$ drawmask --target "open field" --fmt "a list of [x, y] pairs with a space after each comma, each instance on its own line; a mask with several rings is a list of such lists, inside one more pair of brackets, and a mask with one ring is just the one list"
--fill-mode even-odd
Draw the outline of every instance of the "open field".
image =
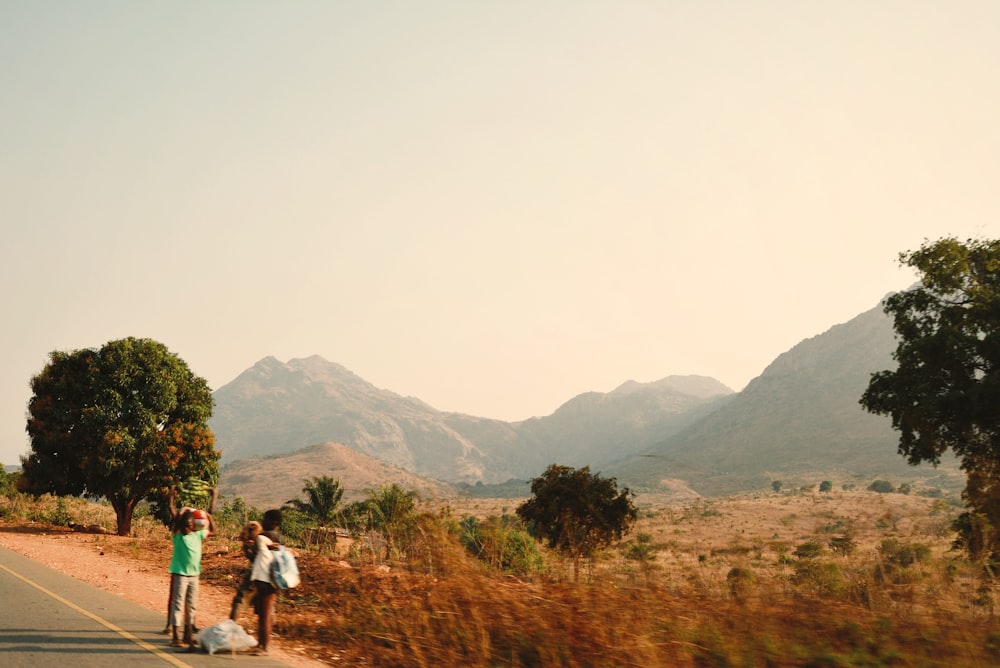
[[[640, 495], [640, 522], [622, 546], [605, 551], [574, 584], [570, 566], [547, 552], [542, 572], [516, 575], [494, 571], [468, 554], [454, 537], [454, 528], [461, 517], [512, 514], [519, 500], [470, 499], [425, 507], [418, 540], [403, 562], [339, 545], [336, 553], [299, 548], [303, 585], [279, 601], [277, 634], [308, 649], [308, 655], [331, 665], [428, 666], [983, 666], [1000, 664], [1000, 620], [995, 616], [996, 588], [987, 570], [951, 552], [950, 522], [962, 508], [944, 499], [860, 491], [796, 492], [682, 501]], [[73, 499], [32, 501], [19, 497], [0, 500], [0, 530], [22, 528], [33, 518], [36, 526], [69, 515], [76, 523], [114, 525], [110, 508]], [[134, 537], [85, 536], [102, 550], [166, 570], [169, 545], [166, 529], [144, 522], [137, 524]], [[228, 589], [245, 566], [232, 539], [235, 529], [227, 526], [205, 556], [204, 582]]]

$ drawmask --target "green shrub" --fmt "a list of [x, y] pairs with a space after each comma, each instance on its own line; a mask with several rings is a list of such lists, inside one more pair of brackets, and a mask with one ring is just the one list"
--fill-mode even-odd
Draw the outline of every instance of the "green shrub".
[[819, 556], [823, 551], [823, 546], [819, 541], [811, 540], [797, 546], [793, 554], [800, 559], [810, 559]]
[[9, 496], [16, 493], [16, 484], [19, 474], [15, 473], [8, 473], [0, 465], [0, 495], [5, 496]]
[[822, 596], [831, 596], [840, 594], [847, 589], [847, 583], [839, 566], [831, 562], [822, 562], [818, 560], [810, 559], [796, 562], [792, 581], [798, 586], [807, 588], [814, 594]]
[[885, 480], [876, 480], [869, 485], [868, 490], [879, 493], [894, 493], [896, 490], [895, 486], [890, 482]]
[[47, 512], [44, 516], [44, 521], [56, 526], [67, 526], [74, 520], [67, 509], [65, 498], [59, 497], [56, 502], [55, 508]]
[[848, 535], [832, 537], [828, 543], [830, 548], [833, 552], [842, 556], [850, 556], [855, 550], [857, 546], [856, 542]]
[[927, 561], [932, 553], [930, 549], [926, 544], [918, 543], [906, 544], [894, 538], [890, 538], [882, 540], [878, 547], [879, 554], [884, 563], [892, 564], [897, 566], [906, 567]]
[[494, 516], [481, 521], [474, 517], [467, 517], [460, 522], [460, 541], [469, 553], [498, 571], [521, 575], [531, 574], [542, 570], [542, 558], [536, 542], [528, 533], [516, 518], [506, 515], [499, 518]]

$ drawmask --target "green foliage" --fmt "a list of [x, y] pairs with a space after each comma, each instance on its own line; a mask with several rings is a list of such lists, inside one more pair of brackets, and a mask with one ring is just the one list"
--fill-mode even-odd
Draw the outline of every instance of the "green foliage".
[[404, 548], [407, 541], [412, 540], [417, 529], [416, 503], [418, 496], [415, 491], [404, 491], [398, 484], [367, 490], [368, 499], [352, 503], [344, 509], [343, 516], [348, 527], [357, 532], [374, 532], [380, 535], [384, 542], [384, 558], [389, 559], [398, 551]]
[[650, 563], [655, 559], [655, 550], [652, 544], [652, 536], [647, 533], [638, 533], [633, 541], [627, 542], [624, 555], [627, 559], [638, 562], [645, 570], [645, 566]]
[[4, 470], [2, 466], [0, 466], [0, 495], [7, 496], [16, 493], [19, 474], [13, 472], [9, 473]]
[[927, 545], [920, 543], [904, 543], [895, 538], [889, 538], [882, 540], [878, 547], [878, 551], [883, 561], [901, 566], [906, 566], [927, 561], [932, 553]]
[[24, 490], [34, 494], [87, 495], [107, 498], [116, 512], [118, 535], [129, 535], [136, 505], [144, 498], [165, 503], [170, 485], [192, 476], [216, 481], [219, 454], [214, 448], [214, 436], [206, 424], [212, 412], [212, 394], [205, 380], [194, 375], [183, 361], [160, 343], [147, 339], [128, 338], [107, 343], [103, 348], [52, 352], [44, 369], [32, 378], [27, 427], [32, 449], [22, 463]]
[[456, 487], [466, 496], [473, 498], [522, 498], [528, 495], [529, 482], [525, 480], [510, 479], [503, 483], [489, 484], [478, 481], [473, 485], [466, 483], [457, 483]]
[[782, 482], [778, 480], [774, 480], [771, 484], [772, 489], [775, 493], [779, 493], [781, 491], [783, 484]]
[[833, 552], [842, 556], [849, 556], [853, 554], [857, 547], [857, 542], [847, 535], [842, 536], [837, 536], [832, 538], [828, 541], [828, 545]]
[[[925, 462], [936, 465], [948, 449], [959, 458], [968, 480], [963, 496], [968, 506], [995, 527], [1000, 525], [1000, 412], [996, 408], [1000, 403], [1000, 241], [945, 238], [900, 255], [900, 263], [917, 270], [921, 282], [916, 288], [889, 296], [883, 307], [893, 320], [898, 343], [894, 356], [898, 368], [874, 373], [859, 403], [870, 412], [891, 417], [893, 428], [899, 432], [899, 452], [913, 465]], [[992, 553], [1000, 552], [998, 532], [992, 531], [985, 549]]]
[[337, 522], [338, 516], [338, 508], [344, 493], [340, 480], [325, 476], [318, 476], [306, 481], [302, 491], [307, 495], [307, 500], [293, 499], [286, 503], [303, 514], [321, 527], [327, 527]]
[[312, 517], [297, 509], [293, 508], [284, 508], [282, 511], [281, 534], [292, 543], [299, 544], [303, 544], [306, 531], [313, 523]]
[[804, 587], [814, 594], [822, 596], [835, 596], [845, 591], [848, 585], [840, 568], [836, 563], [822, 561], [815, 559], [806, 559], [795, 562], [792, 582], [798, 586]]
[[879, 493], [894, 493], [896, 490], [895, 486], [889, 481], [882, 480], [875, 480], [868, 486], [867, 490]]
[[597, 549], [618, 541], [637, 519], [637, 510], [632, 500], [633, 495], [627, 487], [619, 492], [615, 478], [606, 478], [590, 473], [589, 466], [580, 469], [552, 464], [541, 477], [532, 479], [532, 497], [516, 509], [517, 515], [527, 523], [532, 534], [572, 559], [574, 566], [574, 576], [578, 579], [580, 559], [591, 558]]
[[983, 514], [972, 511], [967, 511], [959, 515], [952, 523], [952, 528], [956, 533], [956, 538], [953, 544], [953, 548], [965, 551], [972, 559], [976, 560], [993, 557], [996, 553], [996, 547], [1000, 542], [996, 525]]
[[42, 520], [55, 526], [68, 526], [74, 520], [67, 508], [65, 498], [59, 497], [56, 502], [56, 506], [54, 510], [46, 514]]
[[[216, 525], [216, 530], [218, 534], [230, 537], [236, 537], [249, 520], [261, 521], [263, 513], [256, 508], [248, 505], [242, 497], [236, 497], [232, 500], [224, 502], [221, 508], [216, 508], [213, 518]], [[287, 531], [283, 526], [282, 531], [287, 536]]]
[[803, 543], [797, 546], [793, 554], [800, 559], [810, 559], [819, 556], [823, 551], [823, 545], [819, 541], [811, 540]]
[[460, 541], [465, 548], [478, 559], [488, 564], [496, 570], [517, 575], [525, 575], [540, 572], [543, 566], [542, 558], [535, 542], [517, 519], [506, 515], [502, 517], [490, 517], [483, 521], [471, 516], [463, 519], [460, 523]]
[[880, 562], [875, 572], [876, 581], [889, 581], [895, 584], [909, 584], [919, 581], [921, 576], [914, 566], [928, 561], [931, 555], [930, 547], [920, 543], [904, 543], [894, 538], [890, 538], [882, 540], [877, 549], [880, 557]]
[[832, 491], [832, 486], [833, 488], [832, 482], [828, 480], [823, 480], [819, 487], [819, 491], [824, 493]]

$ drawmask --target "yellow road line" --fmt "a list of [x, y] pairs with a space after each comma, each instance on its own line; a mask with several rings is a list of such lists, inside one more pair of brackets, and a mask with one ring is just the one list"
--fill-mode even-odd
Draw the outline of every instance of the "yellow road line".
[[192, 668], [191, 664], [184, 662], [172, 654], [164, 651], [158, 647], [149, 643], [95, 614], [83, 608], [38, 584], [0, 563], [0, 568], [15, 577], [65, 605], [77, 612], [93, 620], [134, 643], [140, 647], [156, 655], [165, 661], [181, 668]]

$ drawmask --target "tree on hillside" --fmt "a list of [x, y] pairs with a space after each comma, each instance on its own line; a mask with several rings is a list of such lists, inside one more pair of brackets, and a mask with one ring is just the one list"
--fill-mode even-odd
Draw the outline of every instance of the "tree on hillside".
[[22, 458], [21, 490], [36, 494], [78, 495], [85, 494], [107, 498], [117, 515], [117, 534], [130, 535], [135, 504], [144, 499], [165, 499], [171, 485], [191, 477], [217, 481], [219, 453], [214, 449], [214, 436], [206, 423], [212, 414], [213, 399], [206, 381], [192, 373], [185, 362], [156, 340], [131, 338], [112, 341], [100, 348], [52, 352], [44, 369], [30, 380], [32, 392], [26, 429], [32, 446], [28, 455]]
[[632, 501], [633, 495], [627, 487], [619, 492], [615, 478], [603, 478], [598, 474], [591, 474], [589, 467], [575, 469], [571, 467], [551, 464], [541, 477], [533, 478], [531, 485], [532, 497], [516, 509], [516, 514], [527, 523], [531, 533], [571, 559], [574, 567], [574, 578], [578, 580], [581, 560], [591, 558], [597, 549], [620, 540], [637, 519], [637, 511]]
[[1000, 407], [1000, 240], [970, 240], [963, 243], [952, 237], [932, 242], [926, 242], [917, 250], [900, 254], [900, 263], [917, 270], [920, 280], [916, 288], [892, 295], [884, 303], [884, 311], [892, 317], [898, 345], [893, 355], [899, 367], [874, 373], [859, 403], [871, 413], [891, 416], [893, 428], [899, 432], [899, 451], [913, 466], [926, 461], [936, 466], [947, 449], [957, 456], [968, 478], [963, 497], [972, 516], [956, 527], [985, 527], [989, 539], [971, 541], [984, 547], [985, 555], [1000, 554]]
[[297, 498], [288, 501], [287, 503], [313, 520], [321, 527], [328, 527], [336, 518], [339, 505], [344, 493], [340, 480], [325, 476], [318, 476], [306, 481], [302, 491], [307, 496], [307, 500], [303, 501]]

